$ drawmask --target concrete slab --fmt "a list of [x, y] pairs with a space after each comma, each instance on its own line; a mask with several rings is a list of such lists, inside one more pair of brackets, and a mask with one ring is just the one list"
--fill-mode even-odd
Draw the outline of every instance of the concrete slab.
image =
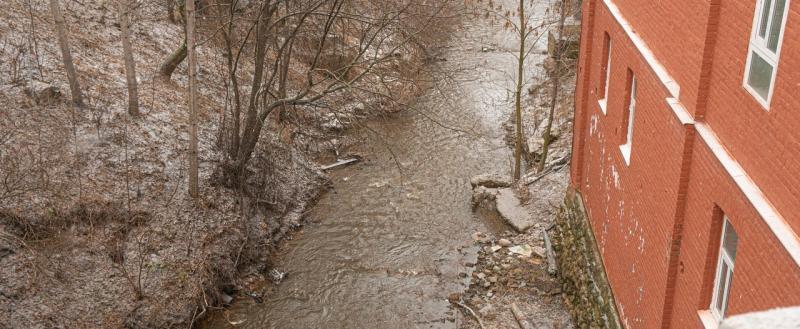
[[511, 188], [498, 189], [497, 198], [497, 210], [501, 217], [518, 232], [524, 232], [534, 224], [532, 217], [525, 207], [521, 205], [519, 200]]

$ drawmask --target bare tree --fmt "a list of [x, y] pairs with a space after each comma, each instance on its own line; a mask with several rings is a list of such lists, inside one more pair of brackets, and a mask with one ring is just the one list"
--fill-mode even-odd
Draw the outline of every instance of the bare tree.
[[[228, 75], [233, 92], [229, 129], [225, 134], [228, 157], [222, 168], [228, 175], [228, 183], [244, 188], [246, 167], [258, 143], [266, 119], [274, 112], [291, 109], [300, 106], [316, 106], [330, 95], [354, 89], [357, 82], [366, 79], [373, 79], [380, 84], [380, 69], [397, 59], [397, 52], [407, 46], [426, 27], [423, 23], [417, 31], [405, 31], [398, 27], [414, 1], [401, 1], [388, 3], [381, 1], [361, 1], [357, 3], [345, 0], [263, 1], [243, 18], [235, 7], [236, 1], [220, 1], [228, 5], [228, 17], [222, 17], [219, 28], [225, 43]], [[241, 62], [252, 60], [254, 71], [250, 81], [243, 83], [237, 73]], [[380, 10], [366, 10], [363, 5], [374, 6]], [[353, 35], [350, 40], [344, 40], [340, 35]], [[239, 86], [249, 85], [248, 90], [239, 91]], [[428, 5], [427, 10], [437, 7]], [[376, 16], [368, 13], [381, 12]]]
[[528, 33], [527, 24], [525, 17], [524, 0], [519, 0], [519, 24], [518, 31], [520, 40], [519, 45], [519, 52], [517, 60], [517, 77], [515, 93], [515, 138], [514, 169], [513, 176], [515, 181], [519, 180], [521, 176], [521, 169], [522, 147], [523, 140], [522, 125], [522, 112], [521, 95], [524, 75], [525, 51], [525, 42]]
[[[534, 50], [538, 41], [542, 36], [539, 31], [552, 23], [546, 19], [536, 22], [536, 15], [526, 15], [525, 5], [532, 6], [537, 2], [529, 0], [518, 0], [517, 8], [514, 12], [505, 10], [502, 5], [495, 7], [490, 0], [486, 15], [492, 15], [500, 19], [506, 28], [510, 28], [519, 40], [519, 46], [513, 54], [516, 60], [514, 83], [514, 107], [512, 115], [514, 123], [513, 139], [514, 143], [513, 176], [514, 181], [518, 181], [522, 177], [523, 171], [522, 167], [523, 155], [527, 148], [524, 143], [525, 135], [522, 116], [523, 108], [523, 102], [522, 92], [526, 83], [525, 66], [528, 58]], [[513, 14], [517, 15], [516, 19]]]
[[197, 71], [196, 64], [195, 20], [195, 7], [194, 0], [186, 0], [185, 7], [187, 19], [186, 22], [186, 34], [188, 47], [189, 69], [188, 77], [189, 82], [188, 101], [190, 120], [190, 137], [189, 160], [189, 194], [195, 199], [199, 198], [198, 183], [198, 151], [197, 128], [197, 116], [196, 75]]
[[73, 105], [80, 107], [84, 107], [83, 98], [73, 61], [67, 34], [65, 21], [58, 0], [50, 0], [49, 3], [50, 10], [55, 22], [55, 27], [58, 39], [59, 45], [61, 49], [63, 63], [65, 68], [70, 87]]
[[543, 136], [543, 141], [540, 161], [538, 162], [537, 172], [543, 172], [548, 155], [549, 147], [552, 141], [552, 125], [559, 95], [560, 82], [563, 55], [569, 42], [563, 41], [564, 33], [564, 28], [568, 7], [568, 0], [560, 0], [561, 3], [560, 10], [559, 22], [557, 30], [557, 37], [555, 53], [554, 52], [555, 66], [551, 79], [551, 95], [549, 113], [548, 113], [546, 129]]
[[132, 0], [125, 0], [120, 4], [119, 15], [124, 56], [126, 78], [128, 94], [128, 115], [135, 116], [139, 115], [138, 94], [138, 90], [133, 51], [130, 39], [130, 33], [131, 15], [134, 8]]

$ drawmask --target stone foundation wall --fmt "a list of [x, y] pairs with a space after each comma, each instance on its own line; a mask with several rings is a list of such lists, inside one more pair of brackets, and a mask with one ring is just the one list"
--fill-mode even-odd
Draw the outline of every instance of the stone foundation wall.
[[556, 226], [553, 230], [554, 249], [557, 255], [562, 287], [568, 307], [578, 328], [610, 328], [617, 329], [622, 328], [615, 305], [613, 294], [607, 279], [594, 236], [585, 211], [580, 193], [570, 188], [557, 215]]

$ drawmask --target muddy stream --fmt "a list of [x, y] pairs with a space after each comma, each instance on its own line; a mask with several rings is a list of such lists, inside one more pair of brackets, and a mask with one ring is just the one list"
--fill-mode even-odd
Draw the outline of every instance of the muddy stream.
[[493, 232], [508, 229], [500, 223], [472, 211], [470, 176], [488, 172], [509, 173], [513, 153], [503, 140], [505, 133], [502, 125], [512, 110], [513, 79], [515, 38], [499, 24], [490, 24], [486, 19], [466, 19], [442, 54], [444, 60], [434, 64], [433, 71], [447, 72], [453, 76], [434, 85], [407, 111], [367, 123], [378, 134], [363, 132], [366, 141], [355, 150], [366, 157], [362, 163], [331, 172], [335, 187], [324, 195], [309, 216], [308, 224], [283, 246], [275, 258], [275, 267], [287, 273], [286, 278], [270, 290], [261, 304], [246, 299], [210, 322], [209, 327], [233, 327], [229, 322], [238, 323], [235, 328], [455, 328], [463, 319], [447, 300], [448, 295], [466, 290], [471, 269], [464, 264], [475, 263], [477, 249], [471, 236], [474, 231]]

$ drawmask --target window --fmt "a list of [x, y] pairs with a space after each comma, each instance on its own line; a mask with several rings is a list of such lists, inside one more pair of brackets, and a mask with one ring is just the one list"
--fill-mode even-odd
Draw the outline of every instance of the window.
[[785, 24], [788, 0], [758, 0], [757, 2], [749, 48], [744, 80], [744, 87], [767, 109], [772, 96], [774, 82], [778, 65], [781, 41]]
[[738, 235], [730, 223], [726, 216], [724, 219], [722, 235], [713, 291], [712, 300], [710, 306], [710, 310], [717, 322], [721, 322], [725, 315], [728, 304], [728, 300], [734, 268], [734, 264], [738, 240]]
[[611, 74], [611, 45], [612, 45], [610, 37], [608, 33], [604, 33], [604, 52], [603, 65], [601, 72], [605, 78], [602, 87], [604, 94], [603, 98], [598, 101], [602, 112], [606, 115], [606, 111], [609, 88]]
[[626, 130], [622, 140], [624, 142], [620, 147], [624, 159], [626, 164], [630, 165], [630, 160], [632, 144], [633, 129], [635, 112], [636, 102], [637, 84], [636, 77], [630, 69], [628, 71], [628, 86], [627, 90], [628, 96], [627, 101], [626, 112], [624, 118], [623, 126], [626, 126]]

